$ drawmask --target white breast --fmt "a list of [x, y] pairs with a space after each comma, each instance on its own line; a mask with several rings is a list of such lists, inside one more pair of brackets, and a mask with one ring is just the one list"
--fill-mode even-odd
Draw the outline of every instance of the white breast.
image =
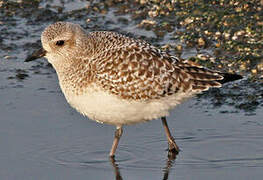
[[91, 119], [99, 122], [104, 123], [115, 125], [121, 125], [132, 124], [154, 119], [159, 118], [163, 116], [167, 116], [169, 113], [169, 109], [170, 109], [178, 104], [182, 101], [183, 97], [178, 96], [166, 97], [162, 99], [144, 101], [126, 100], [104, 91], [98, 89], [100, 88], [88, 88], [86, 92], [81, 95], [77, 95], [63, 91], [68, 102], [73, 107], [82, 114], [89, 117]]

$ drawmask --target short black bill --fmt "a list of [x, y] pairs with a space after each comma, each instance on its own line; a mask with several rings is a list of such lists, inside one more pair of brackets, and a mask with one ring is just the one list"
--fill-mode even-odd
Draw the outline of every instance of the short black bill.
[[31, 55], [28, 56], [25, 60], [25, 62], [33, 61], [34, 60], [42, 57], [46, 55], [46, 50], [45, 50], [42, 48], [40, 48], [40, 49], [36, 51]]

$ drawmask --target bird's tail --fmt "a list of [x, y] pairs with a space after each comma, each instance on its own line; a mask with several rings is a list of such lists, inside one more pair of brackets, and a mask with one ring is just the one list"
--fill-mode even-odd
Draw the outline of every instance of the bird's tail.
[[192, 85], [192, 89], [197, 92], [199, 92], [207, 90], [211, 87], [221, 87], [221, 85], [228, 82], [233, 81], [240, 79], [242, 79], [242, 76], [237, 74], [223, 73], [216, 71], [210, 70], [200, 66], [199, 67], [195, 66], [192, 66], [188, 64], [184, 64], [180, 66], [186, 74], [187, 73], [189, 77], [190, 81]]
[[228, 73], [221, 73], [219, 74], [224, 77], [223, 78], [222, 80], [218, 80], [216, 81], [222, 84], [233, 81], [238, 80], [243, 78], [241, 75]]

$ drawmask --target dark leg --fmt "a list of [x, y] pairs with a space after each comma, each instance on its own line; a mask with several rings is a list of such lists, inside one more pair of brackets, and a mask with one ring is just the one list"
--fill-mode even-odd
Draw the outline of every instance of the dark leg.
[[123, 132], [122, 127], [123, 126], [117, 126], [116, 129], [114, 138], [111, 150], [109, 155], [111, 156], [109, 157], [114, 157], [116, 151], [119, 141], [120, 137], [121, 137]]
[[176, 143], [174, 139], [171, 135], [166, 119], [166, 117], [163, 117], [161, 118], [162, 122], [167, 138], [169, 146], [169, 152], [171, 152], [177, 154], [179, 153], [179, 148]]

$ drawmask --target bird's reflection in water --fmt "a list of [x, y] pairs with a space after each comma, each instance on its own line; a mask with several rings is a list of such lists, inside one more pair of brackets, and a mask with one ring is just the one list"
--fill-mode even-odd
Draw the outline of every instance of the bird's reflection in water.
[[176, 154], [172, 153], [174, 154], [169, 154], [167, 159], [166, 161], [166, 165], [163, 169], [164, 174], [163, 175], [163, 180], [168, 180], [170, 169], [173, 165], [175, 163], [176, 155], [178, 154]]
[[[173, 165], [175, 161], [176, 157], [177, 154], [170, 154], [169, 152], [165, 167], [163, 169], [163, 178], [161, 179], [166, 180], [168, 180], [170, 170]], [[116, 162], [114, 157], [110, 157], [110, 161], [113, 167], [116, 179], [117, 180], [123, 180], [123, 179], [120, 172], [119, 166]]]
[[110, 157], [110, 160], [114, 170], [115, 174], [116, 180], [123, 180], [122, 175], [121, 177], [120, 171], [118, 165], [118, 163], [117, 165], [114, 157]]

